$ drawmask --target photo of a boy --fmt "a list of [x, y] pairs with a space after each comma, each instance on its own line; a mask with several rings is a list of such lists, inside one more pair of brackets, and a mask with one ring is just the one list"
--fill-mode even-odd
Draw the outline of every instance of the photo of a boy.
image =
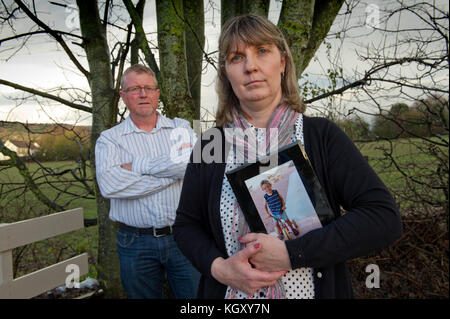
[[265, 193], [264, 196], [265, 200], [264, 207], [267, 214], [267, 218], [273, 218], [275, 223], [276, 228], [278, 233], [278, 237], [282, 240], [287, 239], [293, 239], [290, 233], [293, 233], [295, 237], [298, 237], [299, 235], [298, 227], [295, 221], [292, 223], [285, 212], [286, 208], [286, 204], [284, 199], [280, 193], [276, 189], [272, 189], [272, 184], [267, 180], [265, 179], [260, 182], [261, 190]]

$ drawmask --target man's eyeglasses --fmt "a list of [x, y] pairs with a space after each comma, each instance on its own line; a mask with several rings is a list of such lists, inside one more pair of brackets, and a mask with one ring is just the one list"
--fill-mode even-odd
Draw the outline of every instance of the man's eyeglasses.
[[157, 86], [156, 88], [148, 86], [141, 87], [139, 86], [133, 86], [135, 87], [130, 87], [123, 90], [125, 92], [136, 95], [140, 94], [141, 90], [143, 89], [147, 94], [152, 92], [156, 92], [158, 90]]

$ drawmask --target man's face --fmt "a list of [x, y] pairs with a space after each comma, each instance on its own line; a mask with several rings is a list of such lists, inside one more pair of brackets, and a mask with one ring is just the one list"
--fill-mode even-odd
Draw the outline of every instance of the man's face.
[[[132, 117], [142, 119], [147, 118], [151, 118], [156, 115], [156, 111], [158, 104], [160, 92], [157, 86], [155, 78], [147, 73], [139, 73], [131, 72], [125, 76], [125, 80], [123, 88], [120, 92], [120, 96], [128, 109]], [[142, 89], [136, 89], [136, 87], [140, 87]]]
[[266, 183], [262, 185], [261, 188], [266, 194], [271, 194], [272, 192], [272, 185], [270, 183]]

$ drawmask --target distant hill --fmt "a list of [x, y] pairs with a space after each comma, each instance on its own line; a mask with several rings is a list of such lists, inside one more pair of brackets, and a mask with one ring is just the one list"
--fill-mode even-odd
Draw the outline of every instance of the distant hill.
[[75, 126], [66, 124], [44, 123], [22, 123], [16, 122], [0, 121], [0, 138], [4, 141], [8, 139], [16, 140], [21, 141], [29, 141], [30, 139], [34, 141], [47, 134], [58, 135], [63, 134], [64, 131], [73, 131], [80, 135], [84, 139], [90, 136], [91, 132], [91, 126]]

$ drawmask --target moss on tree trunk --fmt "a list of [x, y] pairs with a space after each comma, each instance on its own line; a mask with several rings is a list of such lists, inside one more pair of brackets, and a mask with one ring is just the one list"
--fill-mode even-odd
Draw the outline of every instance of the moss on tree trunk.
[[195, 117], [195, 109], [189, 89], [188, 85], [187, 70], [185, 54], [185, 44], [184, 33], [185, 27], [183, 11], [183, 0], [175, 0], [171, 1], [157, 0], [156, 3], [157, 23], [161, 81], [160, 86], [165, 97], [164, 112], [169, 118], [178, 117], [192, 121]]

